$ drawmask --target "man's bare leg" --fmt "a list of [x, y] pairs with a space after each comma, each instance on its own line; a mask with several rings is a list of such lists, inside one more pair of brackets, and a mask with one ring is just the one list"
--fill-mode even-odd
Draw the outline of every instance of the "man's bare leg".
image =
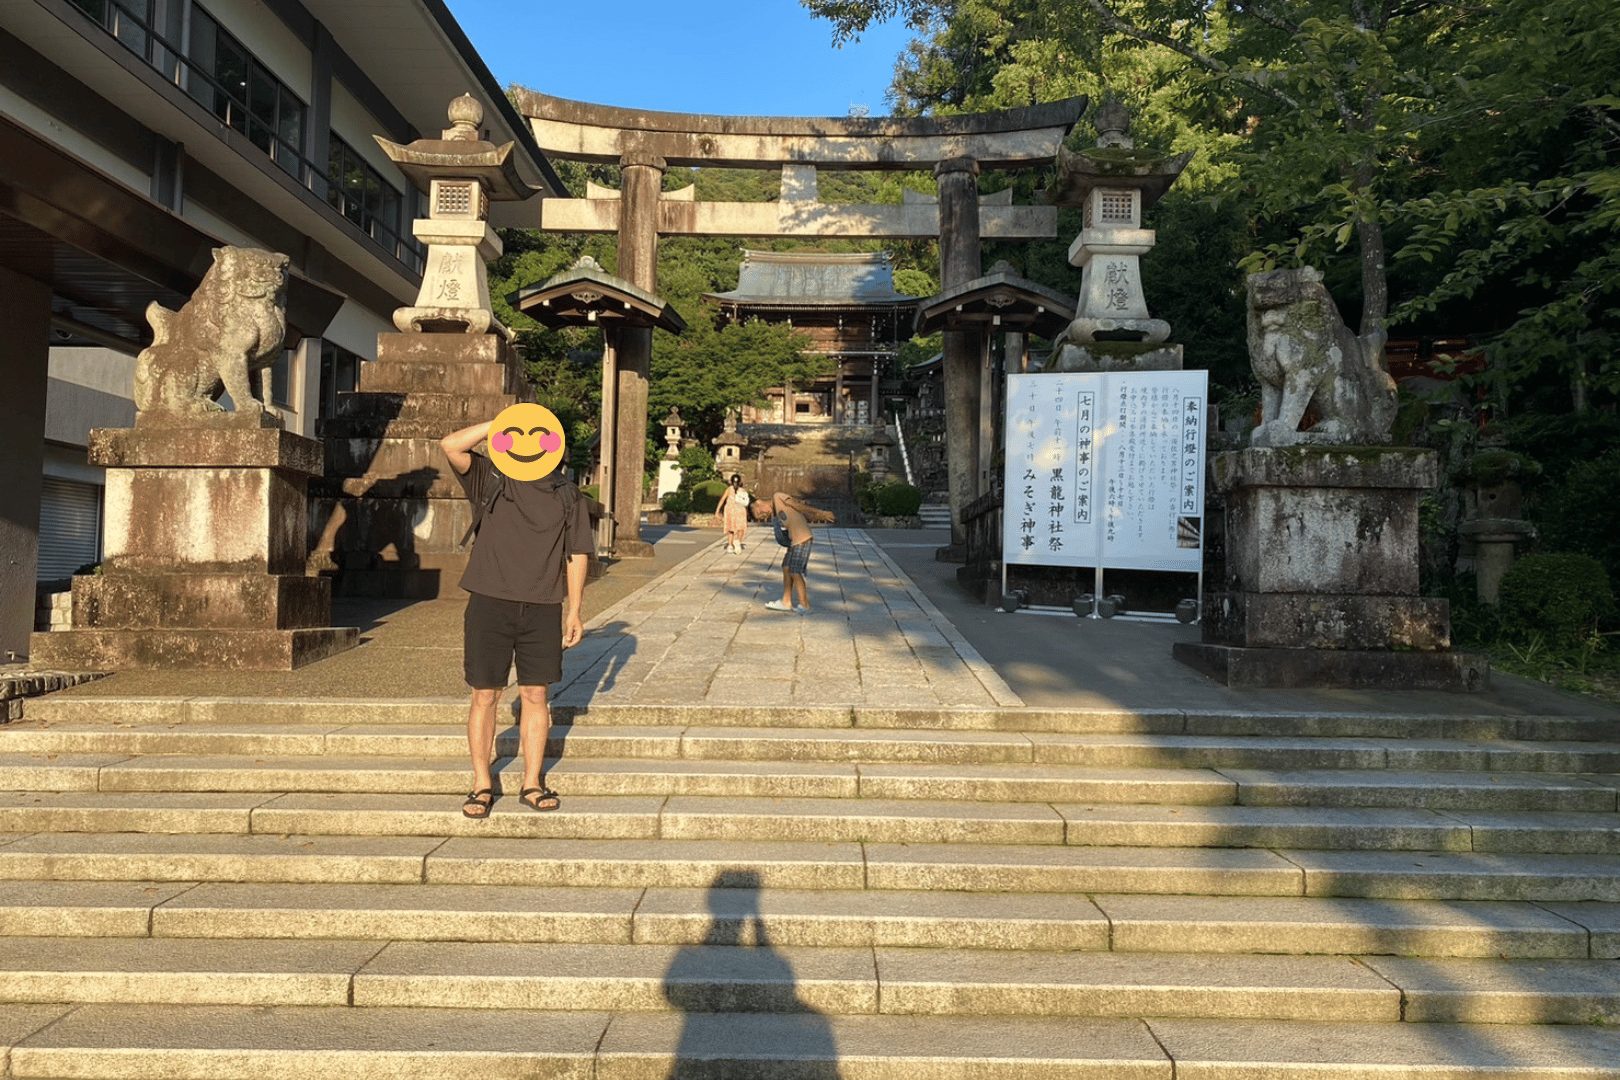
[[[521, 701], [520, 742], [523, 765], [523, 789], [543, 789], [542, 777], [544, 761], [551, 720], [546, 685], [519, 687]], [[524, 801], [533, 809], [551, 809], [546, 800], [532, 795]]]
[[800, 599], [802, 608], [806, 611], [810, 611], [810, 606], [806, 579], [804, 575], [795, 573], [792, 577], [792, 584]]
[[[501, 690], [476, 688], [471, 691], [468, 719], [468, 744], [474, 776], [473, 793], [494, 788], [491, 769], [494, 751], [496, 706]], [[488, 814], [488, 809], [476, 816], [482, 817]]]
[[783, 606], [791, 607], [793, 602], [793, 575], [788, 568], [784, 556], [783, 571], [783, 591], [781, 602]]

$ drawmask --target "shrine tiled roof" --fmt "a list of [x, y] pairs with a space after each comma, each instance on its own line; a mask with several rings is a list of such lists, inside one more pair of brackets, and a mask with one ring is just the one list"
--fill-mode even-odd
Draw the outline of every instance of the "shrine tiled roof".
[[745, 251], [737, 288], [728, 292], [705, 294], [710, 299], [730, 305], [789, 307], [846, 307], [914, 305], [924, 299], [898, 293], [894, 287], [892, 262], [885, 253], [788, 253]]

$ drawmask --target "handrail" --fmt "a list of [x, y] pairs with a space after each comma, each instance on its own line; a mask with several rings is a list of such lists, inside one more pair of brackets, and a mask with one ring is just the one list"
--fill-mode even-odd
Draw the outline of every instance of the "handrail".
[[916, 486], [904, 432], [902, 416], [899, 411], [894, 411], [894, 416], [897, 438], [900, 449], [902, 466], [907, 484]]

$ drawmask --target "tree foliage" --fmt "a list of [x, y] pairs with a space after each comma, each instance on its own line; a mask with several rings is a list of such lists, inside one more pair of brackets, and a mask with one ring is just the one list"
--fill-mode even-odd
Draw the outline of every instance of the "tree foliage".
[[[1471, 333], [1488, 347], [1487, 388], [1497, 409], [1588, 408], [1598, 394], [1611, 404], [1620, 386], [1615, 336], [1620, 278], [1620, 98], [1613, 89], [1620, 58], [1620, 24], [1611, 5], [1578, 0], [1089, 0], [802, 0], [845, 40], [877, 20], [903, 16], [920, 34], [898, 66], [893, 95], [902, 110], [944, 112], [1017, 105], [1106, 89], [1127, 100], [1148, 143], [1199, 151], [1199, 160], [1158, 210], [1162, 257], [1178, 246], [1184, 258], [1149, 258], [1144, 267], [1150, 302], [1172, 321], [1196, 363], [1201, 333], [1228, 334], [1238, 270], [1312, 262], [1323, 268], [1346, 313], [1358, 311], [1362, 331]], [[1033, 244], [1027, 253], [1031, 277], [1051, 272], [1050, 255]], [[1177, 243], [1183, 228], [1206, 232], [1204, 243]], [[1181, 208], [1199, 198], [1215, 211], [1211, 217]]]

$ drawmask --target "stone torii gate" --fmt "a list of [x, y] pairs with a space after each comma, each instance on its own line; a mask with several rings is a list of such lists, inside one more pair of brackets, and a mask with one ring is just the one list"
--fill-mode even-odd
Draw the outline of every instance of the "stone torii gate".
[[[1087, 106], [1086, 97], [991, 113], [922, 118], [778, 118], [650, 112], [579, 102], [518, 89], [514, 101], [531, 123], [537, 143], [550, 158], [619, 165], [622, 179], [619, 192], [592, 185], [588, 199], [543, 199], [540, 228], [555, 232], [617, 232], [619, 277], [647, 293], [656, 292], [655, 269], [658, 235], [880, 239], [939, 239], [943, 288], [950, 289], [981, 276], [980, 239], [1042, 239], [1056, 236], [1057, 210], [1054, 206], [1014, 206], [1009, 195], [979, 198], [976, 178], [981, 168], [1008, 169], [1047, 165]], [[618, 343], [614, 506], [620, 555], [647, 547], [639, 538], [639, 505], [652, 329], [625, 328]], [[981, 348], [976, 330], [948, 330], [944, 336], [948, 460], [954, 548], [962, 542], [961, 512], [976, 494], [975, 434], [979, 425]], [[939, 184], [939, 199], [913, 198], [896, 205], [826, 204], [817, 198], [817, 169], [910, 171], [932, 167]], [[662, 193], [663, 174], [672, 165], [782, 170], [782, 195], [775, 203], [699, 202], [691, 192]]]

